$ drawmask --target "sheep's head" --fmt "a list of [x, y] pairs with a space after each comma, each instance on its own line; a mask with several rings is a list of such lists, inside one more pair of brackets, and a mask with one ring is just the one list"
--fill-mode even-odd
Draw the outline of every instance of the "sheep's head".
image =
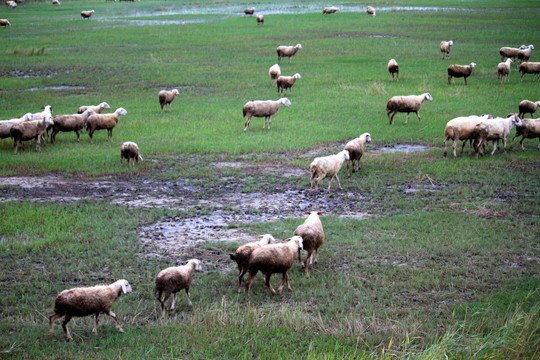
[[127, 111], [123, 108], [119, 108], [116, 110], [116, 114], [117, 113], [120, 115], [127, 115]]
[[534, 47], [532, 44], [527, 47], [531, 49], [531, 50], [535, 48]]
[[302, 47], [302, 45], [301, 44], [297, 44], [295, 47], [298, 49], [301, 49]]
[[48, 105], [47, 105], [43, 107], [44, 111], [50, 111], [48, 112], [52, 113], [52, 106]]
[[179, 93], [180, 92], [176, 89], [173, 89], [172, 92], [173, 94], [178, 95]]
[[297, 73], [293, 75], [293, 78], [298, 79], [302, 78], [300, 77], [302, 76], [298, 73]]
[[487, 119], [493, 119], [493, 116], [490, 114], [482, 114], [480, 117]]
[[97, 106], [100, 107], [104, 109], [110, 109], [110, 107], [108, 103], [104, 102], [101, 103]]
[[448, 44], [450, 47], [453, 46], [453, 41], [451, 40], [447, 42], [449, 43]]
[[114, 284], [119, 284], [121, 287], [123, 295], [124, 294], [132, 293], [132, 289], [130, 285], [127, 280], [123, 279], [119, 280]]
[[34, 118], [33, 114], [29, 112], [24, 115], [23, 115], [21, 119], [24, 121], [30, 121], [34, 120]]
[[88, 115], [86, 116], [90, 116], [96, 114], [97, 114], [96, 111], [91, 108], [89, 108], [82, 113]]
[[275, 242], [275, 241], [274, 237], [270, 234], [263, 234], [265, 235], [261, 235], [258, 237], [262, 239], [260, 241], [266, 244], [269, 244]]
[[508, 65], [514, 62], [513, 61], [513, 60], [509, 58], [506, 60], [506, 62]]
[[281, 105], [284, 105], [288, 107], [292, 106], [291, 105], [291, 101], [287, 98], [282, 98], [278, 100]]
[[371, 137], [369, 133], [365, 133], [360, 136], [362, 139], [363, 137], [366, 143], [370, 143], [371, 141]]
[[350, 155], [348, 150], [343, 150], [338, 154], [341, 158], [342, 156], [344, 160], [350, 160]]
[[536, 101], [535, 104], [538, 106], [540, 106], [540, 101]]
[[429, 101], [432, 102], [433, 100], [433, 98], [430, 93], [424, 93], [424, 99]]
[[519, 114], [514, 114], [510, 116], [512, 118], [512, 122], [513, 126], [520, 127], [523, 125], [521, 120], [518, 115]]
[[472, 62], [471, 62], [469, 66], [472, 68], [470, 69], [474, 69], [476, 67], [476, 63]]
[[297, 245], [299, 250], [302, 249], [303, 249], [303, 241], [302, 237], [296, 235], [288, 239], [286, 239], [287, 242], [292, 241], [294, 241]]

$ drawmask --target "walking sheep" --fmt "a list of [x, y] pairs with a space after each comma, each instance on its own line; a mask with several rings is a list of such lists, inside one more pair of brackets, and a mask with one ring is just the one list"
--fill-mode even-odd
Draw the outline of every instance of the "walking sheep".
[[292, 91], [292, 87], [297, 79], [301, 79], [301, 74], [297, 73], [292, 76], [280, 76], [276, 81], [277, 88], [277, 92], [283, 94], [284, 90], [286, 94], [287, 90], [288, 88], [290, 94]]
[[41, 139], [46, 130], [52, 121], [52, 119], [48, 118], [44, 118], [41, 120], [37, 120], [22, 122], [18, 122], [12, 125], [10, 131], [10, 135], [14, 140], [14, 154], [16, 154], [19, 147], [23, 148], [23, 141], [28, 141], [36, 138], [36, 151], [40, 151], [40, 145]]
[[521, 82], [523, 82], [523, 78], [525, 74], [535, 74], [537, 80], [540, 80], [540, 75], [539, 77], [540, 71], [540, 62], [524, 62], [519, 65], [518, 71], [522, 73], [521, 76]]
[[298, 44], [294, 46], [278, 46], [276, 50], [277, 51], [278, 59], [278, 64], [281, 64], [281, 58], [284, 57], [288, 57], [289, 59], [289, 65], [291, 62], [291, 57], [295, 55], [298, 50], [302, 48], [302, 44]]
[[505, 47], [501, 47], [499, 52], [501, 57], [501, 62], [505, 62], [505, 58], [509, 58], [514, 59], [516, 58], [520, 50], [525, 49], [528, 47], [524, 45], [521, 45], [520, 48]]
[[81, 19], [89, 19], [95, 11], [96, 10], [92, 10], [88, 11], [81, 11]]
[[388, 71], [390, 75], [390, 80], [393, 81], [394, 79], [394, 74], [396, 75], [396, 79], [399, 80], [398, 75], [399, 77], [399, 66], [395, 59], [390, 59], [387, 66]]
[[123, 108], [118, 108], [114, 113], [110, 114], [95, 114], [88, 117], [86, 124], [86, 128], [89, 133], [90, 138], [90, 142], [93, 143], [93, 135], [94, 131], [103, 129], [107, 129], [108, 132], [107, 141], [112, 138], [112, 133], [113, 129], [118, 123], [119, 119], [121, 115], [127, 115], [127, 111]]
[[0, 26], [5, 27], [11, 27], [11, 26], [10, 22], [6, 19], [0, 19]]
[[158, 94], [159, 101], [161, 108], [161, 113], [163, 113], [163, 107], [167, 105], [168, 103], [169, 109], [169, 113], [171, 110], [171, 104], [172, 102], [179, 93], [178, 89], [174, 89], [170, 91], [165, 90], [161, 90]]
[[358, 171], [360, 167], [360, 160], [364, 152], [365, 144], [371, 142], [371, 137], [369, 133], [365, 133], [356, 138], [350, 141], [345, 145], [344, 150], [348, 151], [349, 155], [349, 160], [347, 160], [347, 174], [349, 178], [350, 176], [349, 167], [349, 163], [352, 162], [353, 173]]
[[407, 125], [409, 118], [411, 112], [415, 112], [420, 123], [421, 119], [419, 115], [420, 110], [424, 101], [427, 100], [431, 102], [433, 101], [432, 96], [428, 93], [424, 93], [420, 95], [398, 96], [394, 96], [388, 101], [386, 106], [387, 114], [390, 120], [390, 125], [394, 124], [394, 117], [397, 112], [407, 112], [407, 117], [405, 123]]
[[[295, 229], [294, 234], [296, 236], [300, 236], [302, 239], [303, 248], [307, 253], [305, 260], [302, 263], [301, 256], [301, 249], [298, 250], [298, 259], [305, 271], [305, 276], [310, 278], [308, 267], [312, 266], [313, 262], [318, 263], [318, 248], [324, 243], [325, 237], [322, 224], [318, 215], [322, 215], [322, 212], [313, 212], [306, 212], [309, 216], [305, 219], [304, 223], [300, 225]], [[316, 255], [312, 255], [314, 251]]]
[[492, 156], [495, 152], [497, 147], [498, 140], [503, 139], [504, 151], [506, 154], [507, 148], [507, 137], [509, 136], [511, 129], [515, 126], [522, 126], [521, 120], [518, 116], [518, 114], [513, 114], [506, 118], [497, 118], [489, 120], [480, 121], [476, 126], [479, 132], [475, 144], [476, 156], [478, 156], [480, 146], [486, 141], [493, 141], [493, 150], [491, 154]]
[[246, 298], [249, 303], [249, 291], [254, 278], [259, 270], [265, 277], [265, 284], [275, 296], [276, 292], [271, 285], [270, 281], [272, 273], [283, 273], [283, 278], [282, 283], [276, 293], [281, 293], [284, 285], [287, 284], [287, 289], [292, 290], [289, 283], [289, 277], [287, 272], [293, 265], [296, 253], [303, 248], [303, 241], [301, 237], [297, 236], [287, 239], [287, 243], [271, 244], [254, 249], [249, 259], [248, 266], [249, 278], [246, 284]]
[[327, 177], [330, 177], [329, 185], [327, 191], [330, 192], [331, 183], [335, 176], [337, 180], [339, 189], [343, 190], [340, 183], [339, 179], [337, 175], [342, 166], [345, 161], [350, 159], [349, 152], [344, 150], [337, 154], [324, 157], [318, 157], [313, 160], [310, 166], [311, 177], [310, 178], [310, 194], [312, 194], [313, 182], [314, 178], [318, 176], [315, 182], [315, 192], [318, 193], [318, 185], [319, 181]]
[[170, 310], [174, 310], [176, 301], [177, 294], [180, 290], [185, 289], [189, 306], [192, 306], [189, 292], [192, 280], [194, 270], [202, 271], [201, 261], [197, 259], [193, 259], [184, 262], [182, 266], [170, 267], [160, 271], [155, 280], [155, 291], [154, 293], [161, 305], [162, 312], [162, 316], [164, 315], [165, 303], [171, 294], [173, 294], [173, 299]]
[[100, 313], [104, 313], [110, 316], [115, 322], [119, 332], [124, 332], [116, 316], [110, 309], [117, 298], [124, 294], [132, 293], [132, 289], [128, 281], [122, 279], [115, 282], [113, 284], [90, 287], [81, 287], [62, 291], [57, 297], [55, 301], [54, 314], [49, 318], [50, 324], [49, 337], [53, 336], [53, 329], [54, 321], [60, 317], [65, 316], [62, 326], [65, 332], [68, 341], [73, 340], [67, 327], [68, 322], [74, 317], [81, 317], [95, 314], [95, 323], [92, 332], [97, 334], [97, 329], [99, 322], [99, 317]]
[[257, 25], [264, 25], [264, 15], [260, 14], [257, 14], [256, 17]]
[[372, 16], [374, 17], [376, 16], [376, 12], [375, 8], [371, 7], [373, 6], [368, 6], [366, 10], [366, 12], [367, 14]]
[[534, 47], [532, 44], [522, 49], [521, 48], [517, 54], [518, 61], [519, 60], [520, 60], [520, 64], [523, 62], [527, 62], [529, 59], [531, 55], [531, 51], [535, 48]]
[[34, 120], [32, 113], [28, 113], [19, 118], [15, 118], [8, 120], [4, 120], [0, 121], [0, 139], [10, 138], [10, 131], [12, 126], [17, 123], [26, 121], [30, 121]]
[[78, 109], [78, 113], [81, 114], [90, 108], [96, 112], [98, 114], [100, 114], [103, 110], [104, 109], [110, 109], [109, 103], [103, 102], [98, 105], [94, 106], [95, 105], [81, 106]]
[[522, 137], [520, 141], [521, 149], [526, 150], [523, 144], [524, 138], [539, 138], [539, 143], [536, 149], [540, 150], [540, 119], [521, 119], [521, 125], [516, 125], [516, 133], [510, 144], [509, 149], [510, 149], [516, 137], [521, 135]]
[[57, 133], [61, 131], [64, 132], [69, 132], [73, 131], [76, 132], [77, 138], [77, 142], [80, 142], [80, 132], [84, 127], [87, 120], [89, 116], [96, 114], [96, 112], [91, 108], [89, 108], [81, 114], [65, 115], [56, 115], [53, 119], [53, 128], [51, 136], [51, 143], [55, 143]]
[[510, 65], [513, 61], [509, 58], [504, 62], [499, 63], [497, 68], [499, 84], [500, 83], [501, 85], [503, 80], [504, 81], [505, 76], [506, 78], [506, 82], [509, 82], [509, 79]]
[[467, 77], [471, 75], [472, 71], [475, 67], [477, 65], [473, 62], [468, 65], [460, 65], [454, 64], [449, 66], [448, 69], [448, 83], [450, 86], [452, 77], [454, 77], [458, 78], [463, 77], [464, 79], [465, 87], [467, 84]]
[[440, 50], [442, 54], [442, 58], [444, 61], [445, 57], [448, 59], [449, 59], [449, 55], [451, 50], [451, 48], [453, 45], [453, 41], [451, 40], [449, 41], [441, 41], [440, 46]]
[[139, 153], [139, 149], [137, 144], [133, 142], [127, 141], [129, 142], [124, 142], [121, 146], [121, 166], [123, 166], [123, 158], [127, 159], [128, 165], [128, 166], [132, 166], [136, 163], [143, 160], [142, 156]]
[[522, 118], [528, 113], [530, 113], [532, 118], [537, 109], [540, 104], [540, 101], [533, 102], [528, 100], [522, 100], [519, 104], [518, 109], [519, 107], [519, 117]]
[[263, 126], [263, 130], [268, 123], [268, 130], [270, 130], [271, 121], [273, 114], [274, 116], [283, 104], [288, 107], [292, 106], [290, 100], [286, 98], [281, 98], [277, 101], [269, 100], [264, 101], [258, 100], [252, 100], [247, 102], [243, 107], [243, 116], [248, 118], [247, 119], [245, 124], [244, 133], [250, 126], [251, 117], [264, 117], [265, 119]]
[[446, 158], [447, 152], [447, 143], [450, 139], [454, 140], [452, 146], [454, 158], [457, 158], [456, 147], [458, 141], [462, 140], [463, 142], [461, 153], [463, 152], [466, 142], [475, 140], [478, 134], [478, 130], [475, 125], [482, 120], [492, 119], [492, 115], [485, 115], [479, 116], [473, 115], [471, 116], [461, 117], [455, 118], [447, 122], [444, 133], [446, 138], [444, 142], [444, 152], [443, 154]]
[[269, 69], [269, 75], [271, 79], [272, 83], [272, 86], [274, 86], [277, 79], [281, 76], [281, 72], [280, 67], [278, 64], [273, 64]]
[[234, 254], [229, 254], [231, 259], [236, 262], [239, 270], [239, 274], [238, 279], [239, 283], [238, 292], [241, 293], [241, 287], [244, 275], [247, 271], [250, 256], [253, 251], [257, 248], [270, 244], [272, 242], [276, 242], [272, 235], [268, 234], [259, 236], [261, 240], [244, 244], [239, 247]]
[[339, 9], [337, 7], [333, 7], [334, 6], [330, 7], [326, 7], [324, 8], [322, 13], [323, 15], [326, 14], [335, 14]]

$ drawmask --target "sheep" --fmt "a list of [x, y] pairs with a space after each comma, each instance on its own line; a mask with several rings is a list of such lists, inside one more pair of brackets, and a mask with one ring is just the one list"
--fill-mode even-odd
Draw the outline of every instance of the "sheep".
[[505, 47], [501, 47], [499, 52], [501, 57], [501, 62], [505, 62], [505, 57], [508, 58], [514, 59], [516, 58], [519, 51], [527, 48], [527, 46], [523, 45], [522, 44], [519, 48]]
[[6, 19], [0, 19], [0, 26], [5, 27], [11, 27], [11, 26], [10, 22]]
[[[521, 125], [516, 125], [516, 133], [510, 144], [509, 149], [510, 149], [516, 137], [521, 135], [522, 137], [520, 143], [522, 150], [526, 150], [525, 149], [523, 142], [525, 138], [540, 138], [540, 118], [536, 119], [521, 119]], [[537, 149], [540, 150], [540, 140]]]
[[389, 79], [392, 81], [394, 80], [394, 74], [396, 75], [396, 79], [399, 80], [398, 75], [399, 77], [399, 66], [395, 59], [394, 60], [393, 58], [389, 60], [387, 67], [390, 77]]
[[290, 94], [292, 91], [292, 87], [297, 79], [301, 79], [301, 74], [297, 73], [292, 76], [280, 76], [276, 81], [277, 88], [277, 92], [283, 94], [284, 90], [286, 94], [287, 90], [288, 88]]
[[337, 175], [342, 166], [345, 161], [350, 159], [349, 153], [346, 149], [337, 154], [324, 157], [318, 157], [314, 159], [310, 165], [310, 170], [311, 174], [310, 181], [310, 194], [312, 194], [313, 183], [313, 179], [318, 176], [315, 182], [315, 192], [318, 193], [318, 182], [326, 177], [330, 177], [329, 187], [327, 191], [330, 192], [331, 183], [335, 176], [337, 180], [339, 189], [343, 190], [340, 183], [339, 179]]
[[471, 143], [477, 137], [478, 131], [476, 128], [476, 124], [482, 120], [491, 119], [493, 118], [490, 114], [479, 116], [475, 115], [455, 118], [447, 122], [444, 133], [446, 137], [444, 144], [444, 151], [443, 156], [447, 156], [447, 143], [450, 138], [454, 141], [452, 145], [454, 158], [457, 158], [456, 149], [456, 145], [459, 140], [463, 141], [461, 152], [461, 154], [468, 139]]
[[11, 6], [14, 2], [16, 5], [16, 2], [14, 1], [9, 0], [5, 2], [6, 7], [11, 7]]
[[322, 13], [323, 15], [326, 14], [335, 14], [339, 9], [337, 7], [333, 7], [334, 6], [330, 7], [326, 7], [324, 8]]
[[409, 118], [411, 112], [415, 112], [420, 123], [421, 119], [419, 115], [420, 110], [424, 101], [427, 100], [432, 102], [433, 100], [432, 96], [428, 93], [424, 93], [420, 95], [396, 96], [392, 97], [387, 103], [386, 108], [387, 112], [387, 116], [389, 117], [391, 126], [394, 122], [394, 117], [397, 112], [407, 112], [407, 117], [405, 123], [407, 125]]
[[4, 139], [10, 137], [10, 130], [13, 125], [20, 122], [30, 121], [34, 120], [33, 115], [32, 113], [26, 113], [26, 114], [19, 118], [15, 118], [13, 119], [0, 121], [0, 139]]
[[287, 272], [293, 265], [296, 253], [303, 248], [303, 241], [301, 237], [297, 236], [293, 236], [285, 243], [275, 244], [271, 244], [254, 249], [249, 259], [248, 266], [249, 278], [246, 284], [246, 298], [249, 303], [249, 292], [252, 282], [258, 271], [261, 271], [265, 277], [265, 284], [275, 296], [276, 292], [271, 285], [270, 281], [272, 273], [283, 273], [282, 285], [278, 288], [277, 293], [281, 293], [286, 282], [288, 290], [292, 290], [289, 283], [289, 277]]
[[539, 77], [540, 71], [540, 62], [524, 62], [519, 65], [518, 71], [522, 73], [521, 76], [521, 82], [523, 82], [523, 78], [526, 73], [531, 74], [535, 74], [538, 81], [539, 79], [540, 81], [540, 75]]
[[131, 166], [138, 162], [143, 160], [142, 156], [139, 153], [139, 149], [137, 144], [133, 142], [124, 142], [121, 146], [121, 166], [123, 166], [123, 159], [126, 158], [128, 162], [128, 166]]
[[349, 154], [349, 160], [347, 160], [347, 174], [350, 178], [349, 167], [349, 163], [352, 162], [353, 173], [358, 171], [360, 167], [359, 163], [362, 156], [364, 152], [365, 143], [371, 143], [371, 137], [369, 133], [364, 133], [357, 138], [350, 141], [345, 145], [344, 150], [347, 150]]
[[457, 77], [455, 78], [463, 77], [464, 79], [465, 87], [467, 84], [467, 77], [471, 75], [472, 71], [475, 67], [477, 65], [473, 62], [472, 62], [468, 65], [460, 65], [454, 64], [449, 66], [447, 72], [448, 70], [448, 83], [450, 86], [452, 77]]
[[239, 284], [238, 291], [240, 294], [241, 290], [241, 285], [248, 266], [250, 256], [254, 249], [267, 245], [276, 241], [271, 234], [266, 234], [259, 236], [260, 240], [258, 241], [247, 243], [239, 247], [234, 254], [229, 254], [230, 258], [236, 262], [238, 266], [239, 272], [238, 280]]
[[509, 79], [510, 65], [513, 61], [513, 60], [509, 58], [504, 62], [499, 63], [497, 68], [498, 74], [499, 84], [500, 82], [500, 85], [506, 76], [506, 81], [509, 82]]
[[244, 14], [247, 15], [253, 15], [255, 10], [255, 8], [251, 7], [252, 8], [247, 8], [244, 10]]
[[91, 108], [89, 108], [81, 114], [63, 115], [56, 115], [53, 119], [53, 128], [51, 136], [51, 143], [54, 143], [56, 140], [56, 134], [61, 131], [64, 132], [68, 132], [72, 131], [76, 132], [77, 138], [77, 142], [80, 142], [80, 132], [84, 127], [87, 120], [89, 116], [96, 114], [96, 112]]
[[281, 77], [281, 72], [279, 64], [273, 64], [269, 69], [269, 75], [271, 79], [272, 83], [272, 86], [276, 85], [275, 84], [275, 82], [280, 75]]
[[90, 108], [96, 112], [98, 114], [100, 114], [103, 110], [104, 109], [110, 109], [110, 108], [109, 104], [105, 102], [101, 102], [99, 105], [95, 105], [81, 106], [78, 108], [78, 114], [82, 114], [84, 112], [89, 108]]
[[23, 147], [23, 141], [33, 140], [35, 137], [36, 141], [36, 151], [40, 151], [40, 142], [42, 137], [52, 120], [53, 119], [45, 118], [41, 120], [37, 120], [22, 122], [20, 122], [13, 124], [10, 130], [10, 135], [14, 140], [14, 154], [16, 154], [19, 146]]
[[8, 7], [9, 7], [13, 9], [17, 8], [18, 4], [14, 1], [10, 1]]
[[492, 156], [495, 152], [499, 138], [503, 140], [505, 154], [507, 150], [507, 138], [511, 130], [515, 126], [523, 126], [518, 114], [512, 114], [505, 118], [497, 118], [489, 120], [483, 120], [476, 124], [476, 127], [479, 132], [475, 144], [476, 158], [478, 155], [480, 146], [486, 141], [491, 140], [493, 143], [493, 150], [491, 154]]
[[256, 17], [257, 25], [264, 25], [264, 15], [260, 14], [257, 14]]
[[52, 125], [53, 125], [52, 116], [52, 106], [50, 105], [46, 105], [43, 107], [43, 111], [36, 113], [32, 114], [34, 118], [34, 120], [41, 120], [46, 119], [47, 124], [47, 128], [43, 134], [41, 134], [41, 139], [43, 140], [43, 144], [45, 144], [45, 139], [49, 139], [49, 130]]
[[189, 292], [192, 281], [193, 274], [193, 270], [202, 271], [202, 265], [200, 260], [196, 259], [192, 259], [184, 262], [182, 266], [176, 266], [167, 268], [159, 272], [155, 280], [155, 289], [154, 293], [161, 305], [162, 312], [162, 316], [164, 315], [165, 307], [165, 303], [171, 294], [173, 294], [173, 299], [170, 310], [174, 310], [176, 301], [177, 294], [180, 290], [185, 289], [189, 306], [192, 306]]
[[526, 62], [529, 60], [531, 53], [534, 48], [534, 47], [532, 44], [522, 49], [521, 48], [517, 54], [517, 57], [520, 62], [520, 65], [522, 62]]
[[54, 314], [49, 317], [50, 327], [48, 334], [50, 338], [53, 334], [53, 329], [54, 321], [60, 317], [65, 316], [62, 326], [65, 332], [68, 341], [72, 340], [67, 325], [73, 316], [78, 317], [82, 317], [95, 314], [95, 323], [92, 332], [97, 335], [97, 329], [99, 322], [99, 317], [100, 313], [104, 313], [108, 315], [115, 321], [117, 330], [123, 334], [124, 331], [118, 321], [117, 317], [110, 309], [114, 302], [123, 294], [131, 293], [132, 289], [127, 280], [121, 279], [109, 285], [102, 285], [91, 287], [84, 287], [74, 288], [62, 291], [56, 298], [54, 310]]
[[107, 129], [108, 131], [107, 141], [112, 138], [112, 133], [113, 129], [118, 123], [119, 119], [121, 115], [127, 115], [127, 111], [123, 108], [118, 108], [114, 113], [108, 114], [96, 114], [89, 116], [86, 122], [86, 130], [89, 131], [90, 141], [93, 144], [93, 134], [95, 130]]
[[298, 44], [294, 46], [284, 46], [282, 45], [277, 47], [276, 52], [277, 50], [278, 59], [278, 63], [281, 64], [281, 58], [284, 57], [288, 57], [289, 59], [289, 65], [291, 62], [291, 57], [295, 55], [298, 50], [302, 48], [302, 44]]
[[163, 109], [168, 103], [169, 111], [170, 113], [171, 109], [171, 104], [172, 102], [179, 93], [178, 89], [174, 89], [170, 91], [165, 90], [161, 90], [158, 94], [159, 101], [161, 108], [161, 113], [163, 113]]
[[533, 102], [528, 100], [522, 100], [519, 104], [519, 112], [518, 116], [522, 118], [524, 117], [526, 113], [530, 113], [532, 118], [535, 112], [540, 104], [540, 101]]
[[260, 100], [252, 100], [247, 102], [243, 107], [243, 116], [247, 118], [245, 125], [244, 132], [246, 132], [247, 128], [250, 127], [250, 121], [252, 116], [259, 117], [264, 117], [265, 119], [263, 126], [263, 130], [268, 123], [268, 130], [270, 130], [271, 121], [273, 114], [274, 116], [283, 104], [288, 107], [292, 106], [290, 100], [286, 98], [281, 98], [275, 101], [271, 100], [262, 101]]
[[373, 6], [368, 6], [366, 10], [366, 12], [367, 14], [372, 16], [374, 17], [376, 16], [376, 12], [375, 8], [371, 7]]
[[442, 54], [442, 60], [446, 59], [445, 58], [449, 59], [449, 55], [451, 50], [451, 48], [453, 45], [453, 41], [451, 40], [449, 41], [441, 41], [440, 46], [440, 50]]
[[96, 10], [92, 10], [88, 11], [81, 11], [81, 19], [89, 19], [95, 11]]
[[61, 5], [60, 1], [58, 0], [52, 0], [52, 5]]
[[[312, 266], [313, 262], [317, 263], [318, 259], [318, 248], [324, 243], [325, 237], [322, 224], [318, 215], [322, 215], [322, 212], [309, 211], [305, 213], [309, 215], [305, 220], [304, 223], [298, 226], [294, 231], [294, 235], [302, 237], [303, 248], [307, 253], [305, 260], [302, 263], [301, 256], [301, 249], [298, 250], [298, 259], [305, 271], [305, 276], [310, 278], [308, 267]], [[314, 251], [316, 255], [312, 255]], [[309, 266], [307, 265], [309, 260]]]

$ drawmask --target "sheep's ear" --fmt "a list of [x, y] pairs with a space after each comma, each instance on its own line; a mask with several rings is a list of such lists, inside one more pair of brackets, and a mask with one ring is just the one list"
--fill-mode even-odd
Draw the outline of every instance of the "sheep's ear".
[[126, 283], [127, 283], [126, 281], [122, 281], [121, 284], [123, 294], [127, 294], [128, 290]]
[[322, 211], [318, 211], [317, 213], [318, 215], [322, 215], [324, 213]]
[[185, 265], [190, 261], [186, 260], [182, 262], [182, 265]]
[[285, 242], [289, 242], [292, 238], [289, 238], [284, 240], [287, 241]]
[[306, 211], [306, 214], [310, 215], [312, 213], [310, 211]]

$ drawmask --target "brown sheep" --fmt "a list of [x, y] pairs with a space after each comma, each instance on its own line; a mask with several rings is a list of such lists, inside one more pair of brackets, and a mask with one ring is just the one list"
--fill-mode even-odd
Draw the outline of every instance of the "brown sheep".
[[371, 7], [373, 6], [368, 6], [366, 10], [366, 12], [367, 14], [375, 17], [376, 16], [376, 12], [375, 8]]
[[349, 160], [347, 160], [347, 171], [348, 177], [350, 177], [349, 168], [349, 163], [352, 162], [353, 173], [358, 171], [360, 166], [359, 164], [360, 160], [363, 155], [366, 143], [371, 143], [371, 137], [369, 133], [365, 133], [356, 138], [350, 141], [345, 145], [344, 150], [347, 150], [349, 153]]
[[467, 65], [460, 65], [454, 64], [449, 66], [447, 72], [448, 70], [448, 83], [450, 86], [452, 77], [457, 77], [455, 78], [463, 77], [465, 85], [467, 85], [467, 77], [471, 75], [472, 71], [475, 67], [476, 65], [473, 61], [471, 64]]
[[87, 110], [80, 114], [66, 115], [56, 115], [53, 119], [53, 128], [51, 136], [51, 143], [54, 143], [56, 140], [56, 136], [58, 132], [68, 132], [72, 131], [76, 132], [77, 138], [77, 142], [80, 142], [80, 132], [83, 128], [89, 116], [96, 114], [96, 113], [92, 108], [88, 108]]
[[297, 79], [301, 79], [301, 74], [297, 73], [292, 76], [281, 76], [277, 78], [276, 82], [277, 88], [277, 92], [283, 94], [284, 90], [286, 94], [287, 90], [288, 88], [290, 94], [292, 91], [292, 87]]
[[100, 114], [103, 110], [104, 109], [110, 109], [109, 103], [103, 102], [98, 105], [94, 106], [93, 105], [85, 106], [80, 106], [78, 109], [78, 113], [81, 114], [89, 108], [93, 109], [97, 114]]
[[247, 15], [253, 15], [255, 10], [255, 8], [251, 7], [252, 8], [247, 8], [244, 10], [244, 14]]
[[123, 166], [123, 159], [126, 158], [128, 162], [128, 166], [132, 166], [136, 163], [143, 160], [142, 156], [139, 153], [139, 149], [137, 144], [133, 142], [124, 142], [121, 146], [121, 166]]
[[295, 55], [298, 50], [302, 48], [302, 44], [298, 44], [294, 46], [284, 46], [282, 45], [277, 47], [276, 52], [277, 50], [278, 60], [278, 64], [281, 64], [281, 58], [284, 57], [288, 57], [289, 59], [289, 65], [291, 62], [291, 57]]
[[[298, 259], [305, 271], [305, 277], [310, 277], [308, 267], [311, 267], [313, 262], [318, 263], [318, 248], [324, 243], [325, 237], [321, 221], [318, 215], [322, 215], [322, 212], [318, 212], [306, 212], [309, 216], [305, 219], [304, 223], [300, 225], [295, 229], [294, 234], [296, 236], [301, 236], [303, 243], [303, 248], [307, 253], [305, 260], [302, 263], [300, 248], [298, 251]], [[313, 251], [316, 254], [313, 256]]]
[[399, 66], [395, 59], [390, 59], [387, 66], [388, 71], [390, 75], [390, 80], [393, 81], [394, 79], [394, 74], [396, 74], [396, 79], [399, 80], [398, 75], [399, 77]]
[[0, 19], [0, 26], [5, 27], [11, 27], [11, 26], [10, 22], [6, 19]]
[[245, 125], [244, 132], [250, 127], [250, 121], [252, 116], [259, 117], [264, 117], [265, 121], [263, 125], [263, 130], [268, 123], [268, 130], [270, 129], [271, 121], [273, 115], [276, 114], [282, 105], [289, 107], [291, 104], [290, 100], [286, 98], [281, 98], [277, 101], [269, 100], [264, 101], [258, 100], [252, 100], [247, 102], [243, 107], [243, 116], [247, 118]]
[[177, 294], [180, 290], [185, 289], [189, 306], [192, 306], [189, 292], [192, 281], [193, 270], [202, 271], [201, 261], [197, 259], [192, 259], [184, 262], [182, 266], [170, 267], [160, 271], [155, 280], [156, 285], [154, 293], [161, 305], [162, 312], [162, 316], [164, 315], [165, 303], [171, 294], [173, 294], [173, 299], [170, 310], [174, 310], [176, 301]]
[[260, 14], [259, 13], [256, 17], [257, 23], [257, 25], [264, 25], [264, 15]]
[[89, 19], [95, 11], [96, 10], [92, 10], [88, 11], [81, 11], [81, 19]]
[[48, 118], [43, 118], [42, 120], [38, 120], [22, 122], [17, 123], [12, 125], [10, 131], [10, 135], [14, 140], [14, 154], [16, 154], [19, 146], [23, 148], [23, 141], [27, 141], [29, 140], [36, 139], [36, 151], [40, 151], [40, 145], [41, 139], [50, 124], [52, 124], [52, 119]]
[[88, 117], [86, 124], [86, 128], [89, 133], [91, 143], [93, 143], [93, 135], [94, 131], [103, 129], [107, 129], [108, 133], [107, 141], [112, 138], [112, 132], [114, 127], [118, 124], [119, 118], [122, 115], [126, 115], [127, 111], [123, 108], [118, 108], [114, 113], [110, 114], [95, 114]]
[[[521, 119], [521, 125], [516, 125], [516, 133], [509, 147], [510, 149], [516, 137], [522, 136], [520, 143], [522, 150], [526, 150], [525, 149], [523, 142], [525, 138], [540, 138], [540, 119]], [[540, 140], [537, 149], [540, 150]]]
[[533, 102], [528, 100], [522, 100], [519, 104], [518, 109], [519, 107], [519, 112], [518, 117], [522, 118], [528, 113], [530, 113], [532, 118], [535, 112], [540, 105], [540, 101]]
[[518, 71], [522, 73], [521, 76], [521, 82], [523, 82], [523, 78], [526, 73], [533, 74], [535, 74], [537, 80], [540, 80], [540, 75], [539, 77], [540, 71], [540, 62], [524, 62], [519, 65]]
[[442, 54], [442, 58], [444, 61], [445, 57], [448, 59], [449, 59], [449, 55], [451, 50], [451, 48], [453, 45], [453, 41], [451, 40], [449, 41], [441, 41], [440, 46], [440, 50]]
[[171, 104], [172, 102], [179, 93], [178, 89], [174, 89], [170, 91], [162, 90], [158, 93], [159, 102], [161, 107], [161, 113], [163, 113], [163, 110], [164, 106], [168, 105], [169, 109], [169, 113], [171, 110]]
[[234, 254], [229, 254], [230, 258], [235, 261], [238, 266], [239, 275], [238, 276], [238, 292], [242, 291], [242, 281], [247, 270], [248, 262], [252, 252], [256, 249], [275, 241], [273, 236], [269, 234], [259, 236], [261, 240], [248, 243], [243, 245], [238, 248]]

